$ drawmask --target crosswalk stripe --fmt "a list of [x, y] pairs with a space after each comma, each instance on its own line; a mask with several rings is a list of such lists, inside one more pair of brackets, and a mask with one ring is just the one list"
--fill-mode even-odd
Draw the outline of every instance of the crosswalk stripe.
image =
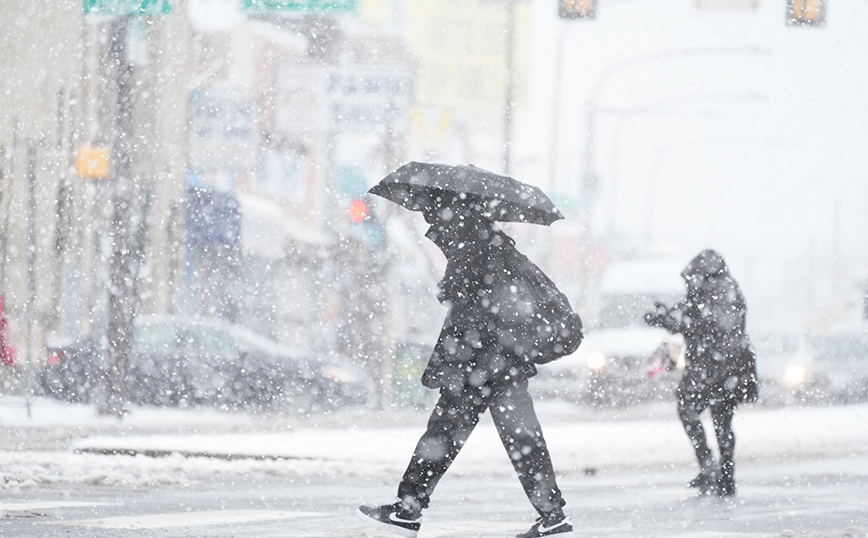
[[[431, 524], [426, 528], [423, 524], [423, 529], [420, 533], [420, 537], [429, 538], [442, 538], [454, 536], [478, 536], [484, 533], [488, 533], [497, 534], [502, 533], [507, 536], [513, 536], [517, 532], [524, 531], [530, 524], [526, 522], [512, 522], [478, 521], [466, 521], [462, 522], [440, 522]], [[572, 536], [568, 534], [564, 536]]]
[[0, 511], [21, 511], [44, 510], [63, 508], [87, 507], [96, 506], [109, 506], [117, 503], [82, 502], [70, 501], [32, 501], [20, 503], [0, 502]]
[[192, 527], [235, 524], [274, 520], [285, 520], [306, 517], [322, 516], [327, 514], [314, 512], [299, 512], [264, 510], [221, 510], [217, 511], [185, 512], [100, 518], [94, 519], [56, 522], [63, 525], [119, 529], [150, 529], [180, 527]]

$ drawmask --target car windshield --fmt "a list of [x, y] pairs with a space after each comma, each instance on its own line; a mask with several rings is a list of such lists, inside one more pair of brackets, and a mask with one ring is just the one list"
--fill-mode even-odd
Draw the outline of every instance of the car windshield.
[[643, 327], [647, 327], [643, 319], [644, 314], [654, 310], [654, 303], [658, 301], [668, 305], [671, 305], [680, 300], [681, 296], [653, 294], [611, 294], [603, 297], [598, 323], [598, 329], [613, 329]]
[[751, 337], [751, 342], [757, 354], [763, 356], [782, 356], [795, 354], [799, 349], [799, 340], [797, 336], [786, 334], [767, 334]]
[[169, 353], [178, 349], [180, 343], [178, 335], [175, 327], [171, 325], [159, 324], [142, 324], [135, 327], [133, 335], [132, 351], [136, 353]]
[[196, 353], [219, 356], [227, 356], [236, 355], [243, 349], [232, 335], [220, 327], [213, 327], [205, 325], [192, 325], [185, 330], [184, 346], [190, 351]]
[[262, 353], [263, 354], [272, 356], [287, 355], [287, 350], [275, 342], [265, 337], [244, 329], [238, 328], [232, 328], [229, 332], [241, 351]]
[[814, 339], [813, 344], [819, 358], [834, 361], [863, 361], [868, 363], [868, 332], [849, 332], [822, 336]]

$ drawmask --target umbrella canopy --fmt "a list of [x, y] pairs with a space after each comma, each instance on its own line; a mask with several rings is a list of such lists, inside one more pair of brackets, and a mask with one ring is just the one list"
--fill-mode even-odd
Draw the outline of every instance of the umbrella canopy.
[[484, 216], [496, 221], [533, 223], [547, 225], [564, 217], [542, 190], [509, 177], [501, 175], [470, 165], [452, 165], [429, 163], [411, 162], [402, 166], [375, 185], [368, 191], [412, 210], [420, 211], [462, 204], [479, 205]]

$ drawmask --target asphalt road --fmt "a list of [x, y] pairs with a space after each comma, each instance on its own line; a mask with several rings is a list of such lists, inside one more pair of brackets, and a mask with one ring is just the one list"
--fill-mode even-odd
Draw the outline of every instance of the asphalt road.
[[[2, 495], [3, 516], [0, 520], [0, 536], [21, 538], [130, 537], [306, 537], [389, 537], [383, 532], [366, 526], [353, 514], [357, 505], [391, 502], [396, 483], [346, 476], [309, 479], [225, 480], [218, 473], [196, 478], [193, 486], [168, 489], [76, 486]], [[868, 456], [858, 458], [742, 465], [739, 471], [740, 493], [731, 501], [698, 497], [684, 486], [685, 469], [649, 473], [568, 477], [561, 482], [578, 536], [634, 537], [803, 537], [868, 537]], [[509, 537], [527, 529], [535, 517], [515, 478], [446, 475], [438, 488], [431, 508], [426, 512], [420, 538]]]

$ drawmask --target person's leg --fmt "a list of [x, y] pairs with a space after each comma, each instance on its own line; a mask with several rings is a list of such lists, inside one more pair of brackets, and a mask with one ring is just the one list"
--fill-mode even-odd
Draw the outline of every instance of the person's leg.
[[707, 399], [700, 389], [681, 382], [676, 392], [678, 404], [678, 415], [685, 431], [694, 449], [700, 467], [703, 472], [711, 469], [714, 464], [713, 456], [708, 446], [705, 432], [700, 419], [700, 414], [708, 405]]
[[566, 504], [558, 487], [551, 459], [531, 397], [527, 390], [528, 384], [527, 380], [522, 380], [500, 387], [494, 388], [489, 401], [489, 408], [498, 433], [527, 496], [534, 508], [544, 517], [553, 516], [563, 518], [562, 507]]
[[735, 495], [734, 466], [735, 437], [732, 425], [736, 404], [730, 397], [716, 402], [711, 405], [711, 414], [720, 453], [720, 476], [718, 482], [718, 494], [724, 496]]
[[440, 479], [444, 475], [477, 424], [486, 407], [483, 395], [479, 389], [466, 387], [458, 390], [442, 390], [440, 398], [429, 419], [426, 431], [419, 440], [398, 488], [398, 498], [407, 510], [417, 514], [429, 505], [430, 496]]

